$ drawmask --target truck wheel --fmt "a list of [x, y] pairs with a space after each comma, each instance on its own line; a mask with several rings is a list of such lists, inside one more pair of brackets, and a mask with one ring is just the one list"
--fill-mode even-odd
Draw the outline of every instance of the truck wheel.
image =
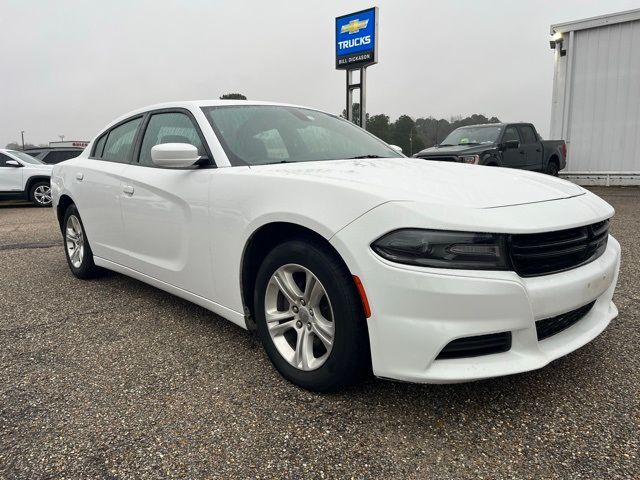
[[361, 301], [350, 273], [328, 248], [318, 242], [303, 240], [290, 240], [274, 248], [266, 257], [257, 274], [254, 302], [258, 334], [273, 365], [287, 380], [301, 387], [314, 391], [334, 391], [358, 381], [370, 368], [370, 358], [367, 328]]
[[30, 200], [35, 206], [40, 207], [49, 207], [52, 205], [52, 201], [51, 190], [49, 182], [44, 181], [34, 182], [29, 191], [29, 196]]
[[550, 161], [547, 166], [546, 173], [552, 176], [558, 176], [558, 164], [554, 161]]

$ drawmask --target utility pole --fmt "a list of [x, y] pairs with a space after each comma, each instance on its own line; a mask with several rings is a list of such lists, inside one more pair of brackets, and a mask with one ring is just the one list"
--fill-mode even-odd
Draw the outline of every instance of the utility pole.
[[24, 131], [21, 131], [22, 147], [22, 151], [26, 150], [25, 149], [24, 140]]
[[64, 142], [65, 135], [58, 135], [62, 142], [63, 140]]
[[411, 157], [413, 153], [412, 138], [412, 132], [409, 133], [410, 149], [410, 155]]

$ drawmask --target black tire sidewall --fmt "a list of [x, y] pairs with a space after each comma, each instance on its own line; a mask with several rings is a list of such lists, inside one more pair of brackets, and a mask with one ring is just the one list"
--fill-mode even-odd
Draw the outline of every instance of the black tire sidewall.
[[556, 176], [557, 178], [559, 172], [557, 164], [554, 162], [550, 162], [548, 165], [547, 169], [547, 173], [552, 176]]
[[[258, 272], [254, 297], [254, 306], [258, 333], [270, 359], [278, 371], [291, 382], [309, 390], [320, 391], [330, 391], [337, 390], [355, 381], [362, 376], [368, 364], [368, 336], [362, 307], [351, 276], [345, 266], [326, 249], [319, 245], [301, 240], [293, 240], [280, 245], [268, 254]], [[289, 364], [280, 354], [272, 340], [267, 328], [264, 311], [264, 301], [267, 285], [272, 275], [277, 269], [286, 264], [298, 264], [310, 270], [319, 279], [326, 291], [333, 310], [335, 326], [334, 344], [327, 360], [321, 367], [311, 371], [302, 371]]]
[[36, 188], [42, 185], [50, 187], [50, 183], [45, 181], [37, 181], [31, 185], [29, 191], [29, 200], [36, 206], [40, 208], [46, 208], [52, 206], [52, 201], [45, 205], [38, 202], [35, 198], [35, 192]]
[[[75, 205], [71, 204], [65, 212], [63, 223], [63, 237], [65, 256], [69, 267], [72, 273], [77, 277], [83, 279], [94, 278], [98, 272], [98, 267], [95, 266], [93, 259], [93, 255], [82, 220]], [[67, 224], [70, 216], [75, 215], [80, 223], [84, 240], [84, 252], [82, 261], [79, 268], [74, 267], [69, 256], [66, 243], [66, 236]]]

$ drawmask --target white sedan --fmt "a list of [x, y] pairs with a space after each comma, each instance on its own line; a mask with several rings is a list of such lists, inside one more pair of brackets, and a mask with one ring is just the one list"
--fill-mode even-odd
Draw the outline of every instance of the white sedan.
[[619, 269], [620, 245], [607, 231], [614, 209], [595, 195], [574, 184], [537, 173], [411, 159], [351, 123], [330, 114], [298, 106], [242, 101], [204, 101], [163, 104], [131, 112], [106, 127], [79, 157], [54, 166], [52, 180], [53, 204], [65, 240], [67, 261], [73, 274], [80, 278], [94, 277], [104, 268], [126, 274], [209, 309], [243, 328], [256, 329], [272, 363], [283, 376], [301, 387], [319, 391], [337, 390], [371, 371], [378, 377], [414, 382], [436, 383], [469, 381], [537, 369], [591, 341], [618, 315], [612, 299]]

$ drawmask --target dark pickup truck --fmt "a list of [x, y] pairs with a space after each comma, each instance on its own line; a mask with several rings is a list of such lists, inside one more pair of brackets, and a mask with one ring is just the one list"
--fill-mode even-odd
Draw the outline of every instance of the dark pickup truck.
[[543, 172], [556, 176], [566, 165], [566, 146], [564, 140], [542, 140], [533, 125], [528, 123], [495, 123], [489, 124], [460, 127], [449, 134], [441, 144], [425, 149], [414, 155], [414, 157], [430, 160], [455, 162], [494, 166], [499, 166]]

